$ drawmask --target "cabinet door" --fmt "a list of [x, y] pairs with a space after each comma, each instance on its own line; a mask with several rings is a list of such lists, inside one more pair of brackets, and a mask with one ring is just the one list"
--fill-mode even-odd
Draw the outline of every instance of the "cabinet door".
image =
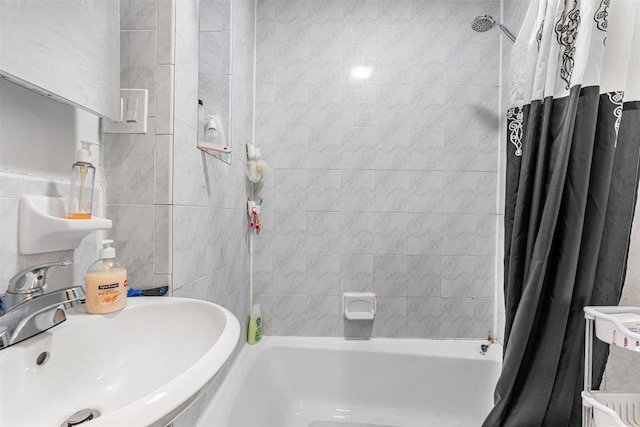
[[0, 74], [7, 79], [60, 101], [73, 105], [100, 116], [119, 119], [120, 111], [120, 65], [119, 0], [0, 0]]

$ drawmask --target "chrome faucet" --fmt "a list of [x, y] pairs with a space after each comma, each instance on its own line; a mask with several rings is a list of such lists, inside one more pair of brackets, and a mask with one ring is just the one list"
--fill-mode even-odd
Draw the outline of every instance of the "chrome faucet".
[[38, 334], [66, 320], [65, 309], [84, 303], [85, 293], [83, 287], [77, 286], [45, 294], [47, 272], [50, 267], [71, 265], [72, 261], [63, 261], [36, 265], [27, 268], [19, 272], [11, 279], [6, 294], [0, 297], [0, 350]]

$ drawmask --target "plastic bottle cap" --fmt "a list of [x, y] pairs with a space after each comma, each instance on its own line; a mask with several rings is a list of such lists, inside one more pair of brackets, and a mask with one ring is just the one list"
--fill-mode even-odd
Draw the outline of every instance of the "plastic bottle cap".
[[255, 317], [261, 317], [261, 309], [260, 304], [254, 304], [251, 313], [251, 317], [257, 318]]
[[115, 258], [116, 254], [115, 247], [114, 249], [111, 245], [113, 244], [113, 240], [108, 239], [106, 240], [102, 240], [101, 243], [103, 247], [100, 251], [100, 258], [103, 259], [110, 259]]
[[99, 143], [85, 140], [80, 140], [82, 146], [80, 150], [78, 150], [76, 160], [79, 162], [91, 163], [91, 145], [99, 145]]

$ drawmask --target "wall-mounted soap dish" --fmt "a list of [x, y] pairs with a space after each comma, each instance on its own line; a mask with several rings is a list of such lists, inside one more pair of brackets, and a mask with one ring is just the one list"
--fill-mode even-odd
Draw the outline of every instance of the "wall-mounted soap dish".
[[19, 229], [19, 236], [20, 252], [26, 255], [64, 250], [75, 249], [86, 235], [98, 230], [112, 229], [112, 221], [94, 216], [90, 219], [66, 219], [66, 202], [63, 198], [40, 196], [22, 196], [20, 200]]
[[347, 320], [373, 320], [375, 316], [377, 303], [376, 302], [376, 294], [368, 292], [348, 292], [343, 294], [343, 299], [344, 315]]

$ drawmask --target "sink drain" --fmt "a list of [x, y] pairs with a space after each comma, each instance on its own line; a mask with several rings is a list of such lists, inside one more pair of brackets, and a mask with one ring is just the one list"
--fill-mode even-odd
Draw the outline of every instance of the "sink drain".
[[39, 366], [44, 364], [45, 363], [49, 360], [49, 353], [47, 352], [43, 352], [39, 354], [36, 360], [36, 364]]
[[100, 416], [100, 412], [94, 409], [90, 409], [86, 408], [76, 412], [69, 417], [60, 427], [70, 427], [78, 425], [96, 418]]

